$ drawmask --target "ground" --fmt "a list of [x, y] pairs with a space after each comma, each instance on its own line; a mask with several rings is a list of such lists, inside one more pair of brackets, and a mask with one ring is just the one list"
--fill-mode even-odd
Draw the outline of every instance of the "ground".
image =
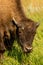
[[[30, 7], [30, 10], [28, 6], [28, 2], [29, 2], [29, 0], [27, 0], [27, 4], [25, 0], [23, 0], [24, 5], [23, 6], [24, 6], [24, 11], [25, 11], [26, 15], [28, 18], [31, 18], [33, 20], [37, 22], [40, 22], [40, 26], [38, 27], [36, 35], [35, 36], [32, 46], [33, 46], [33, 49], [31, 53], [25, 54], [23, 52], [20, 45], [19, 45], [19, 43], [17, 43], [17, 40], [14, 41], [13, 49], [12, 49], [12, 52], [8, 52], [7, 49], [6, 52], [4, 54], [5, 59], [3, 59], [3, 61], [0, 61], [0, 65], [43, 65], [43, 8], [42, 8], [42, 3], [43, 1], [42, 0], [38, 0], [39, 5], [37, 3], [38, 7], [40, 7], [40, 9], [37, 8], [37, 10], [34, 7], [33, 9]], [[34, 6], [33, 4], [32, 6]], [[39, 6], [39, 5], [41, 5]], [[34, 0], [33, 1], [34, 1]], [[31, 2], [31, 1], [30, 1]], [[39, 3], [40, 2], [40, 3]], [[31, 6], [31, 5], [30, 5]], [[36, 6], [36, 5], [35, 5]], [[32, 9], [32, 10], [31, 9]], [[2, 63], [3, 62], [3, 63]]]

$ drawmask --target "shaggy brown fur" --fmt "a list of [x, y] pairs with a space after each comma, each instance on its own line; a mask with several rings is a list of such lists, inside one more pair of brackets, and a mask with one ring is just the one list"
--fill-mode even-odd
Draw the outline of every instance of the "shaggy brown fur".
[[[4, 50], [5, 50], [6, 48], [9, 49], [11, 47], [14, 40], [14, 38], [16, 34], [16, 28], [17, 28], [17, 35], [18, 35], [20, 41], [22, 41], [20, 42], [24, 49], [24, 51], [26, 51], [26, 49], [25, 49], [27, 46], [28, 45], [28, 49], [30, 46], [29, 45], [31, 44], [34, 36], [34, 35], [32, 35], [33, 32], [32, 31], [33, 29], [34, 33], [35, 33], [35, 31], [38, 25], [35, 24], [32, 20], [28, 19], [26, 17], [23, 11], [22, 6], [21, 6], [21, 0], [0, 0], [0, 53], [3, 53]], [[32, 38], [30, 36], [33, 36]], [[27, 41], [28, 41], [28, 44], [27, 44]], [[31, 30], [30, 32], [28, 31]], [[15, 21], [15, 20], [17, 20]], [[20, 32], [22, 32], [20, 33]], [[29, 36], [29, 35], [31, 35]], [[30, 33], [31, 33], [31, 34]], [[10, 46], [11, 45], [11, 46]]]

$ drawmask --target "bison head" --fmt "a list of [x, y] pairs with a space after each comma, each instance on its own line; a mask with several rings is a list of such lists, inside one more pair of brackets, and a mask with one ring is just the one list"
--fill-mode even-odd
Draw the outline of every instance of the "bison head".
[[27, 20], [21, 20], [20, 23], [15, 22], [17, 26], [17, 35], [20, 43], [22, 47], [24, 52], [30, 52], [32, 49], [32, 44], [34, 37], [36, 33], [36, 30], [39, 25], [39, 23], [37, 23], [29, 19], [25, 19]]

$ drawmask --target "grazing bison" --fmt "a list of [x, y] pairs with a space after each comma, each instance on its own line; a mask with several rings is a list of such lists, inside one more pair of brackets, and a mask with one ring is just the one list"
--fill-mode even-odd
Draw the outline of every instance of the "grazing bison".
[[28, 52], [32, 49], [31, 45], [36, 32], [36, 30], [39, 24], [34, 22], [34, 21], [31, 20], [26, 17], [23, 11], [21, 4], [21, 0], [17, 1], [19, 0], [0, 0], [0, 56], [4, 53], [5, 49], [9, 49], [7, 50], [11, 49], [13, 42], [15, 38], [15, 36], [16, 34], [18, 38], [21, 45], [22, 45], [24, 52]]

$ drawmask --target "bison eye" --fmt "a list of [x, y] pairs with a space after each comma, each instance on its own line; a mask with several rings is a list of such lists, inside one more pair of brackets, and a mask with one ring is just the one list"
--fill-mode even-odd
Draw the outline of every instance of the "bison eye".
[[31, 33], [34, 34], [32, 35], [36, 34], [36, 31]]

